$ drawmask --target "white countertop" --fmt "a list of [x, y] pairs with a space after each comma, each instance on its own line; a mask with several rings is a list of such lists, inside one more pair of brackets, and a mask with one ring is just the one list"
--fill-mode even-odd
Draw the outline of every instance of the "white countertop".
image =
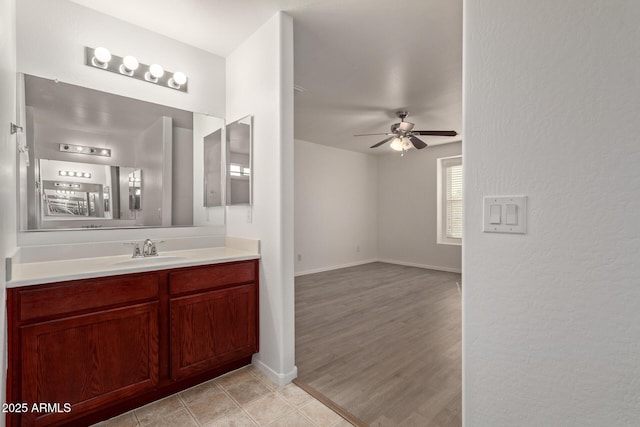
[[256, 252], [251, 252], [228, 247], [216, 247], [212, 248], [168, 251], [161, 251], [158, 257], [152, 257], [132, 259], [130, 255], [100, 257], [28, 263], [13, 263], [11, 280], [7, 282], [7, 287], [11, 288], [15, 287], [64, 281], [159, 270], [253, 259], [259, 259], [260, 255]]

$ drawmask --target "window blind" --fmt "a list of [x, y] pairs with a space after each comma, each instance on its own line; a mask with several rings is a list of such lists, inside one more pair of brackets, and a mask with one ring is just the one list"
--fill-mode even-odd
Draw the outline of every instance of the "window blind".
[[462, 196], [463, 192], [462, 165], [454, 165], [446, 168], [446, 237], [451, 238], [462, 238], [462, 229], [463, 207]]

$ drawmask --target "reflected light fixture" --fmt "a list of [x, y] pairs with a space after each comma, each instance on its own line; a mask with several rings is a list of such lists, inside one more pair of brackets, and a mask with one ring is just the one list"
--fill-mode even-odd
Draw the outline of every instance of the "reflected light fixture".
[[82, 178], [91, 178], [91, 173], [87, 172], [72, 171], [68, 171], [60, 170], [59, 173], [60, 176], [64, 176]]
[[122, 57], [111, 54], [108, 49], [101, 47], [93, 48], [85, 47], [85, 65], [137, 79], [187, 93], [188, 91], [188, 78], [184, 72], [171, 72], [165, 69], [159, 64], [146, 65], [138, 61], [136, 57], [129, 55]]
[[72, 183], [66, 183], [56, 182], [54, 185], [57, 187], [71, 188], [75, 188], [79, 189], [81, 185]]
[[95, 147], [77, 145], [69, 144], [65, 144], [61, 143], [59, 146], [59, 151], [62, 152], [91, 155], [107, 157], [111, 157], [111, 149]]

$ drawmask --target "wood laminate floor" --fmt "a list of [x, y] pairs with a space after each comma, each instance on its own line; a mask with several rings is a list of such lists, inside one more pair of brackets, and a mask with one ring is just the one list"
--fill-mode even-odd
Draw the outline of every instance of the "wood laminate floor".
[[296, 327], [296, 361], [299, 385], [314, 390], [351, 414], [355, 423], [378, 427], [457, 427], [461, 425], [461, 301], [456, 282], [460, 282], [460, 274], [381, 263], [372, 263], [364, 265], [297, 277], [295, 281]]

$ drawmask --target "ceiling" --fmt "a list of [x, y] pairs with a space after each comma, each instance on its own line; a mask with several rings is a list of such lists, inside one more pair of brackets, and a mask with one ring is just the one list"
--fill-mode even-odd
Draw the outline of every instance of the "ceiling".
[[[406, 108], [410, 113], [408, 119], [420, 130], [449, 130], [462, 131], [462, 0], [183, 0], [179, 2], [164, 0], [72, 0], [77, 3], [219, 55], [226, 56], [280, 9], [294, 17], [295, 84], [305, 89], [295, 93], [295, 138], [350, 150], [372, 153], [390, 152], [389, 143], [373, 151], [368, 147], [385, 138], [376, 136], [354, 137], [358, 133], [384, 133], [396, 122], [395, 111]], [[440, 137], [421, 137], [429, 146], [461, 140], [459, 136], [454, 138]]]

